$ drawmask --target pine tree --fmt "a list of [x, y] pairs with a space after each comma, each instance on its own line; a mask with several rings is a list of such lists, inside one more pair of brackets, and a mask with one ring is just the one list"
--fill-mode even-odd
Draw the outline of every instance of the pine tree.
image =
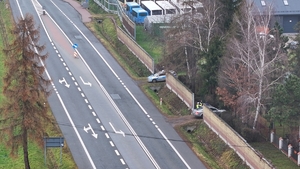
[[45, 122], [49, 121], [50, 117], [45, 104], [50, 93], [49, 86], [51, 82], [45, 75], [45, 67], [41, 64], [41, 60], [43, 61], [47, 58], [48, 54], [46, 53], [42, 55], [40, 54], [45, 49], [45, 45], [39, 45], [39, 37], [40, 39], [39, 28], [35, 28], [35, 23], [32, 15], [26, 14], [24, 18], [19, 18], [12, 32], [15, 37], [14, 41], [4, 51], [7, 56], [5, 63], [6, 74], [4, 75], [3, 82], [3, 93], [6, 99], [5, 103], [1, 105], [0, 126], [1, 132], [5, 133], [5, 137], [1, 137], [5, 140], [7, 147], [11, 147], [11, 155], [16, 157], [19, 147], [23, 147], [25, 169], [29, 169], [30, 167], [28, 153], [28, 141], [36, 142], [38, 145], [43, 146], [44, 126]]

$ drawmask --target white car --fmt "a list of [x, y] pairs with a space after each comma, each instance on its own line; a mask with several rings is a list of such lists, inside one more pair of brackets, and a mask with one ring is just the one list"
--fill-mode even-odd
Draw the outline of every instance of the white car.
[[[166, 72], [163, 70], [162, 70], [158, 72], [149, 76], [148, 76], [147, 80], [149, 83], [162, 82], [166, 81]], [[176, 77], [177, 75], [175, 71], [171, 70], [170, 69], [169, 73]]]
[[[202, 117], [203, 115], [203, 107], [201, 107], [197, 109], [193, 109], [192, 113], [190, 113], [196, 117]], [[221, 114], [222, 113], [226, 111], [227, 110], [219, 109], [218, 109], [210, 105], [208, 105], [206, 104], [205, 106], [210, 109], [212, 109], [210, 110], [220, 116]]]

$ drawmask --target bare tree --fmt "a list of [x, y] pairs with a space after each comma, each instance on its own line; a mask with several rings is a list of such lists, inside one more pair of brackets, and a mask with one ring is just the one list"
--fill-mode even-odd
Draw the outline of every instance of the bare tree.
[[235, 15], [234, 22], [236, 26], [234, 30], [236, 32], [228, 42], [228, 52], [222, 68], [223, 74], [219, 77], [223, 79], [225, 86], [234, 89], [235, 95], [238, 96], [238, 107], [243, 108], [243, 117], [247, 116], [248, 117], [254, 113], [253, 129], [255, 129], [258, 117], [262, 107], [264, 107], [264, 103], [268, 100], [269, 93], [273, 86], [284, 74], [283, 66], [287, 60], [285, 52], [281, 49], [282, 43], [276, 40], [277, 35], [269, 35], [269, 28], [272, 17], [272, 6], [267, 6], [267, 10], [263, 11], [259, 11], [254, 5], [254, 3], [249, 3], [245, 2], [242, 7], [239, 15]]
[[[198, 61], [201, 60], [201, 52], [207, 52], [212, 38], [220, 35], [220, 31], [218, 28], [218, 20], [220, 20], [222, 15], [220, 11], [221, 5], [218, 0], [205, 0], [201, 1], [195, 0], [190, 1], [183, 1], [184, 5], [193, 7], [192, 11], [188, 13], [181, 14], [177, 16], [172, 19], [171, 24], [174, 28], [169, 29], [166, 33], [167, 40], [166, 47], [167, 54], [172, 57], [176, 57], [176, 60], [180, 59], [182, 61], [178, 62], [184, 65], [183, 66], [187, 75], [189, 82], [191, 85], [192, 91], [196, 90], [193, 88], [197, 73], [198, 69]], [[203, 4], [203, 7], [196, 9], [197, 4]]]
[[44, 127], [45, 123], [50, 120], [49, 114], [45, 105], [48, 94], [49, 96], [48, 86], [50, 82], [45, 76], [44, 72], [45, 70], [44, 66], [40, 63], [40, 59], [45, 61], [47, 54], [42, 55], [38, 54], [45, 49], [45, 45], [38, 45], [39, 37], [39, 28], [35, 28], [35, 24], [33, 18], [30, 14], [26, 14], [24, 19], [20, 17], [14, 28], [13, 33], [15, 36], [15, 40], [4, 50], [7, 56], [5, 62], [6, 70], [6, 74], [3, 79], [4, 83], [3, 89], [3, 93], [6, 98], [6, 102], [1, 107], [1, 118], [0, 120], [1, 126], [0, 130], [4, 132], [7, 137], [2, 137], [2, 139], [7, 139], [6, 144], [11, 147], [11, 155], [17, 155], [19, 146], [23, 146], [24, 160], [24, 164], [26, 169], [30, 168], [28, 153], [28, 141], [36, 142], [41, 146], [43, 145]]

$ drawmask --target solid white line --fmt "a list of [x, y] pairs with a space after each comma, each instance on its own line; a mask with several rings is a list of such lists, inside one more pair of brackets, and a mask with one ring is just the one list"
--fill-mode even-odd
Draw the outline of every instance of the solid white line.
[[[81, 137], [78, 132], [77, 128], [76, 128], [72, 119], [69, 114], [69, 113], [66, 108], [65, 105], [58, 92], [56, 92], [58, 98], [61, 103], [62, 106], [72, 126], [72, 127], [76, 134], [88, 158], [93, 169], [96, 169], [96, 167], [86, 147]], [[45, 28], [44, 24], [37, 11], [35, 5], [33, 5], [35, 9], [41, 22], [50, 42], [53, 42], [48, 34], [47, 30]], [[49, 79], [50, 81], [51, 79], [51, 78], [46, 68], [45, 69], [45, 71]], [[19, 9], [21, 13], [22, 17], [23, 17], [22, 11], [19, 5], [19, 4], [18, 0], [16, 0], [19, 7]], [[44, 64], [40, 58], [40, 61], [45, 68]], [[53, 82], [51, 82], [53, 87], [55, 88], [55, 86]], [[32, 0], [31, 1], [32, 3], [33, 4], [35, 4], [32, 1]], [[36, 2], [38, 3], [37, 0]], [[36, 51], [37, 53], [37, 50]]]
[[[106, 90], [102, 85], [95, 75], [86, 62], [79, 52], [76, 50], [79, 56], [82, 60], [91, 73], [99, 85], [101, 89], [102, 89], [106, 96], [112, 104], [113, 106], [116, 110], [125, 124], [131, 132], [134, 137], [140, 145], [150, 160], [157, 169], [160, 169], [160, 167], [149, 151], [138, 136], [127, 120], [122, 113], [115, 103]], [[74, 27], [80, 32], [93, 48], [95, 51], [102, 59], [108, 67], [117, 78], [119, 78], [107, 62], [103, 57], [93, 45], [87, 38], [79, 29], [74, 23]], [[144, 109], [140, 104], [134, 97], [128, 89], [126, 89], [133, 98], [141, 108], [144, 112], [146, 115], [147, 113]], [[71, 45], [72, 43], [65, 33], [62, 30], [56, 23], [54, 20], [53, 21], [65, 36], [69, 41]], [[58, 8], [56, 9], [60, 10], [63, 15], [70, 21], [71, 21], [52, 0], [49, 0]], [[51, 19], [50, 15], [49, 16]]]

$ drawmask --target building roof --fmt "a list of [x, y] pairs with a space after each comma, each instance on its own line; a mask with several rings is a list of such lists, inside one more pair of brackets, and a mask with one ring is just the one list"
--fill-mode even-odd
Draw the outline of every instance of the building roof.
[[260, 12], [267, 10], [267, 6], [271, 5], [272, 7], [273, 5], [274, 15], [300, 15], [300, 0], [251, 0], [249, 1], [253, 1], [256, 6]]

